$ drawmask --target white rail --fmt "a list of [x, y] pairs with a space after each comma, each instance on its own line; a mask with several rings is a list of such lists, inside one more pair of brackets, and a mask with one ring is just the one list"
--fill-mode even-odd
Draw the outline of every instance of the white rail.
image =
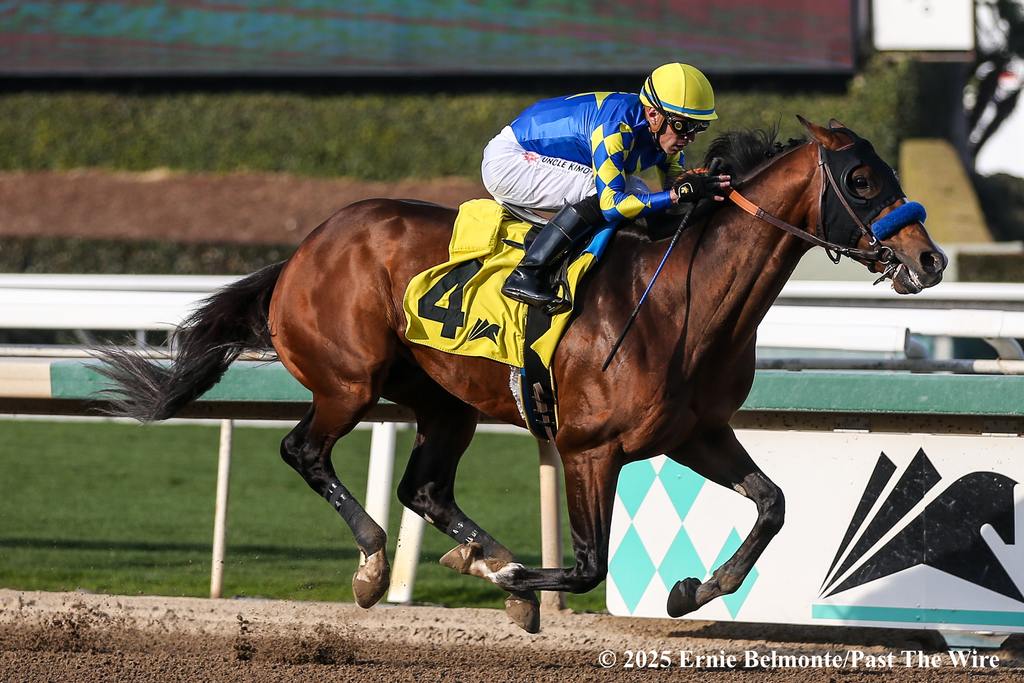
[[[907, 334], [941, 337], [963, 337], [989, 340], [1003, 358], [1024, 358], [1024, 353], [1014, 339], [1024, 338], [1024, 284], [947, 283], [913, 296], [901, 296], [885, 286], [872, 287], [869, 283], [798, 281], [788, 283], [761, 325], [757, 345], [762, 348], [813, 349], [920, 357], [922, 348], [911, 343]], [[187, 317], [198, 301], [239, 278], [230, 276], [28, 275], [0, 275], [0, 329], [134, 330], [139, 332], [172, 329]]]
[[240, 276], [151, 275], [122, 274], [118, 275], [48, 274], [0, 274], [0, 289], [23, 288], [53, 290], [87, 290], [132, 291], [195, 292], [204, 296], [237, 280]]
[[[1013, 303], [1024, 305], [1024, 284], [988, 283], [944, 283], [912, 296], [899, 295], [885, 284], [874, 286], [867, 282], [801, 280], [787, 282], [779, 297], [779, 303], [785, 305], [792, 300], [809, 299], [842, 303], [865, 300], [894, 303], [910, 307], [919, 306], [924, 303], [955, 307], [959, 303], [968, 302], [972, 304]], [[68, 290], [196, 292], [203, 295], [238, 280], [241, 276], [145, 275], [98, 275], [0, 274], [0, 289], [18, 288]]]
[[[909, 329], [905, 325], [893, 324], [854, 324], [841, 317], [825, 323], [819, 319], [814, 322], [769, 319], [762, 322], [758, 329], [757, 346], [762, 349], [772, 348], [810, 350], [835, 350], [898, 355], [904, 357], [921, 357], [925, 350], [912, 342]], [[788, 310], [789, 307], [771, 309], [769, 315], [780, 310]]]
[[776, 305], [770, 309], [764, 320], [764, 324], [809, 325], [847, 327], [853, 325], [860, 327], [876, 326], [903, 327], [916, 334], [938, 336], [942, 335], [973, 338], [1024, 338], [1024, 311], [1012, 311], [957, 308], [931, 309], [903, 308], [831, 307], [803, 305]]
[[793, 280], [785, 285], [778, 299], [778, 304], [787, 305], [793, 301], [809, 299], [834, 305], [848, 305], [852, 302], [872, 301], [908, 307], [919, 307], [923, 305], [947, 307], [972, 307], [1011, 303], [1024, 306], [1024, 284], [1008, 283], [968, 283], [952, 282], [944, 283], [911, 296], [901, 295], [885, 284], [874, 286], [867, 282]]
[[135, 291], [107, 290], [68, 290], [21, 288], [2, 288], [0, 292], [0, 327], [9, 329], [124, 330], [167, 330], [175, 328], [205, 295], [197, 292]]

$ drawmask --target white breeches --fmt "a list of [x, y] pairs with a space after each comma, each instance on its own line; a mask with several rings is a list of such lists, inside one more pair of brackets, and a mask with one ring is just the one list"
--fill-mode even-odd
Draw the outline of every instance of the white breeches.
[[[555, 157], [549, 157], [524, 149], [516, 139], [511, 127], [506, 126], [484, 149], [481, 171], [484, 186], [499, 203], [508, 203], [533, 209], [555, 211], [567, 203], [575, 203], [596, 192], [593, 168], [571, 161]], [[646, 185], [638, 178], [627, 175], [627, 191], [647, 191]]]

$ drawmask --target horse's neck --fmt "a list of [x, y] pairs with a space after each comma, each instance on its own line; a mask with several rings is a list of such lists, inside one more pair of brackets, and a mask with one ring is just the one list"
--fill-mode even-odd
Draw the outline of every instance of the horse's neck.
[[[758, 325], [792, 273], [801, 257], [809, 248], [807, 243], [733, 207], [713, 216], [703, 235], [697, 237], [689, 263], [681, 263], [674, 274], [680, 290], [687, 293], [688, 305], [666, 313], [675, 317], [684, 335], [684, 363], [691, 368], [709, 350], [725, 352], [742, 350], [752, 342]], [[800, 228], [808, 228], [817, 203], [808, 199], [814, 189], [815, 167], [807, 150], [798, 150], [771, 165], [745, 186], [743, 192], [746, 197], [777, 217]], [[686, 271], [692, 267], [692, 276]]]

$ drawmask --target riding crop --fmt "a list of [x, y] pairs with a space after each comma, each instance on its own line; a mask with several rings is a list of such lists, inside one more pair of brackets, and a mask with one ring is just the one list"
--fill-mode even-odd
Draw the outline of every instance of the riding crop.
[[[602, 372], [606, 370], [624, 339], [630, 330], [642, 306], [664, 266], [670, 254], [676, 245], [683, 231], [687, 226], [690, 217], [699, 202], [694, 202], [686, 211], [681, 220], [659, 265], [631, 314], [623, 330], [611, 350], [602, 367]], [[716, 157], [710, 163], [707, 170], [708, 176], [717, 174], [723, 160]]]

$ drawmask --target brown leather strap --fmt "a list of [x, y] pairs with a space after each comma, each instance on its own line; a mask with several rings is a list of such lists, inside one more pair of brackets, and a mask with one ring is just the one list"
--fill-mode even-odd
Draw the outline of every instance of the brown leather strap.
[[726, 197], [747, 213], [787, 232], [819, 246], [831, 247], [831, 244], [766, 212], [760, 207], [740, 194], [737, 190], [733, 189]]
[[726, 197], [746, 212], [760, 219], [764, 212], [758, 206], [741, 195], [736, 189], [733, 189]]
[[881, 260], [880, 250], [866, 250], [848, 247], [826, 241], [784, 221], [768, 213], [756, 204], [740, 194], [736, 189], [732, 189], [726, 197], [744, 211], [758, 219], [777, 227], [805, 241], [846, 256], [855, 257], [871, 261]]

